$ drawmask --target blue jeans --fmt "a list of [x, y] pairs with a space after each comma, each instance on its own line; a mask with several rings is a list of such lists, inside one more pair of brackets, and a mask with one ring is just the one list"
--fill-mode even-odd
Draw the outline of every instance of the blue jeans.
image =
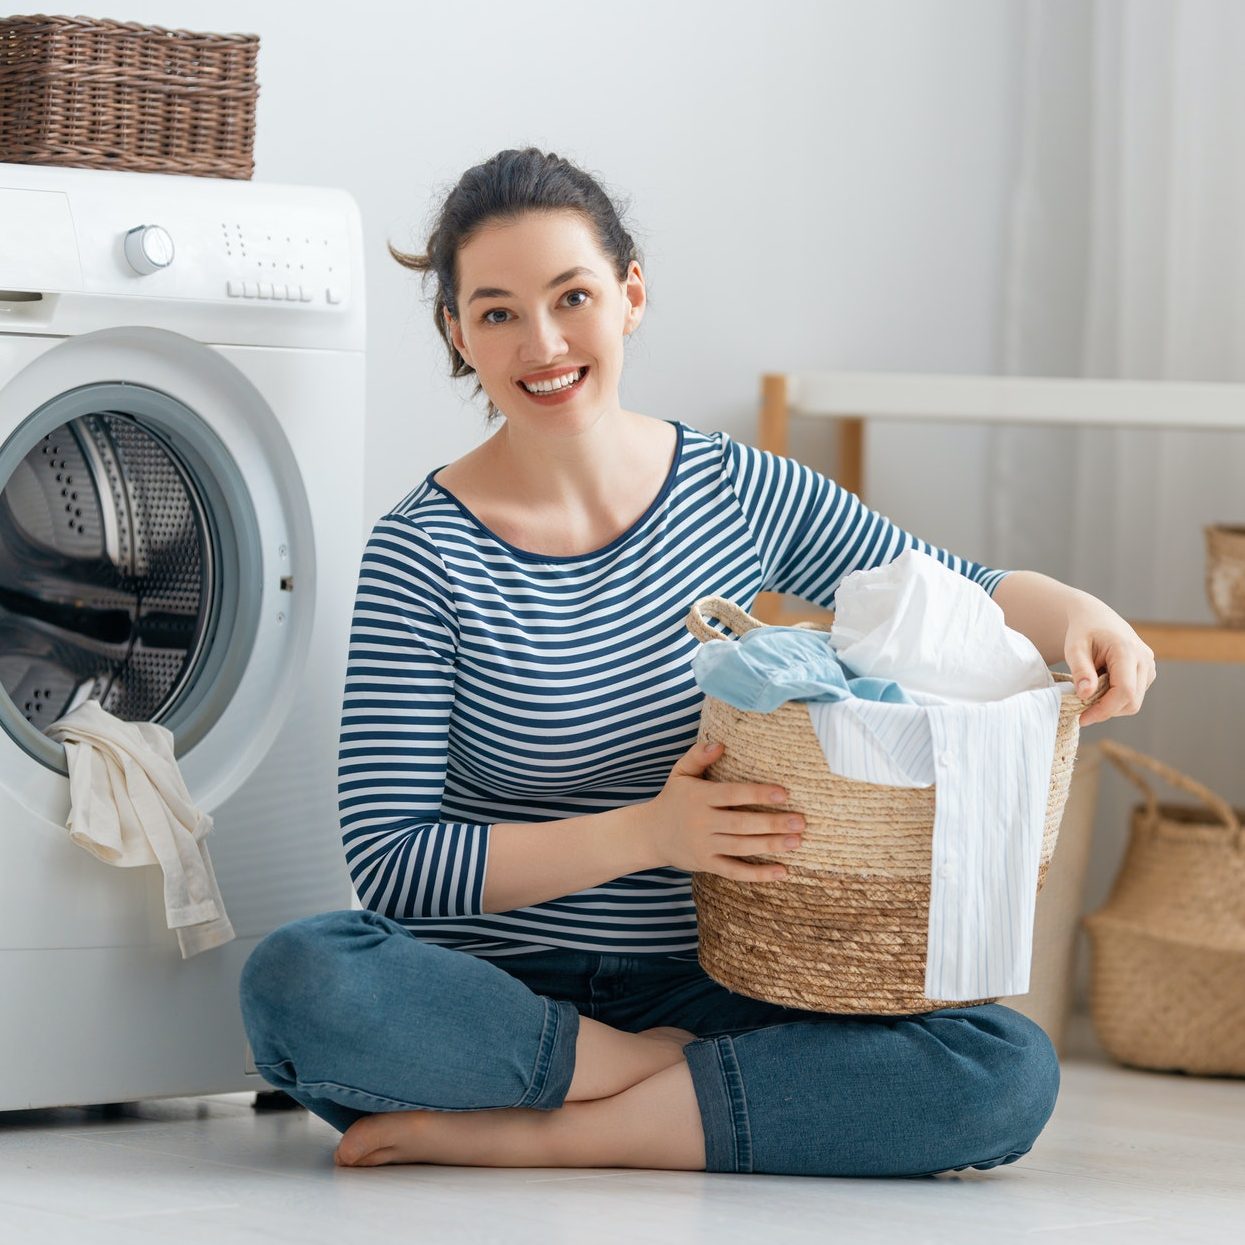
[[290, 922], [267, 935], [251, 952], [241, 976], [240, 1002], [256, 1065], [263, 1078], [342, 1131], [364, 1115], [403, 1110], [465, 1111], [522, 1107], [553, 1111], [563, 1105], [572, 1079], [580, 1013], [627, 1032], [672, 1025], [698, 1034], [685, 1049], [706, 1141], [706, 1171], [841, 1176], [913, 1176], [1011, 1163], [1027, 1152], [1052, 1113], [1060, 1080], [1058, 1059], [1044, 1031], [1020, 1014], [997, 1003], [903, 1017], [845, 1016], [787, 1008], [734, 993], [707, 976], [693, 953], [628, 955], [562, 950], [488, 959], [422, 941], [395, 921], [372, 911], [340, 910]]

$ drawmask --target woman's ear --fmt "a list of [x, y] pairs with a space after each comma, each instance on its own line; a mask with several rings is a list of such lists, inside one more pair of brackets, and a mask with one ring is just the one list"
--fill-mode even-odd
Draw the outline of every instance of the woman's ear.
[[643, 317], [647, 299], [643, 275], [638, 262], [633, 260], [630, 264], [626, 280], [623, 284], [623, 295], [626, 306], [624, 336], [628, 336], [635, 331]]
[[464, 342], [460, 323], [449, 313], [448, 308], [444, 308], [444, 315], [453, 345], [469, 366], [474, 366]]

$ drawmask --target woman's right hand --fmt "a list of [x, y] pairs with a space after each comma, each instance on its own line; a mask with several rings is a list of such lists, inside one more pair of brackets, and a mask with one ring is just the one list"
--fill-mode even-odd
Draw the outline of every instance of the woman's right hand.
[[797, 813], [747, 811], [736, 806], [783, 803], [789, 793], [775, 784], [712, 781], [701, 777], [708, 766], [723, 756], [724, 744], [695, 744], [675, 764], [660, 795], [641, 807], [642, 827], [662, 864], [692, 872], [708, 872], [739, 881], [772, 881], [786, 876], [786, 869], [780, 864], [744, 862], [737, 857], [794, 850], [785, 840], [803, 835], [804, 819]]

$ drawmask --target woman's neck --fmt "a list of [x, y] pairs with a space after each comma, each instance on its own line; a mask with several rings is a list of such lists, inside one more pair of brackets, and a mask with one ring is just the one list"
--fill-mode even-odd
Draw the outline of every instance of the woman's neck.
[[572, 514], [603, 514], [626, 502], [626, 482], [646, 475], [653, 460], [655, 438], [665, 440], [670, 430], [663, 422], [631, 411], [620, 411], [614, 416], [606, 416], [571, 436], [557, 436], [505, 423], [487, 443], [489, 473], [510, 501], [544, 510]]

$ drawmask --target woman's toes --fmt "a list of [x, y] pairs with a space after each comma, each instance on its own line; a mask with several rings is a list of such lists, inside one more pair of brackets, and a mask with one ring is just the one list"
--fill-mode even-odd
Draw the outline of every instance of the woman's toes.
[[426, 1131], [430, 1125], [427, 1111], [400, 1111], [364, 1117], [352, 1124], [342, 1136], [334, 1156], [335, 1164], [341, 1166], [363, 1166], [423, 1161], [427, 1140]]
[[382, 1116], [368, 1116], [355, 1121], [344, 1133], [334, 1153], [335, 1165], [342, 1166], [364, 1165], [364, 1159], [383, 1145], [384, 1122]]
[[338, 1165], [356, 1167], [382, 1165], [405, 1161], [399, 1157], [398, 1151], [391, 1147], [381, 1147], [367, 1153], [353, 1162]]

